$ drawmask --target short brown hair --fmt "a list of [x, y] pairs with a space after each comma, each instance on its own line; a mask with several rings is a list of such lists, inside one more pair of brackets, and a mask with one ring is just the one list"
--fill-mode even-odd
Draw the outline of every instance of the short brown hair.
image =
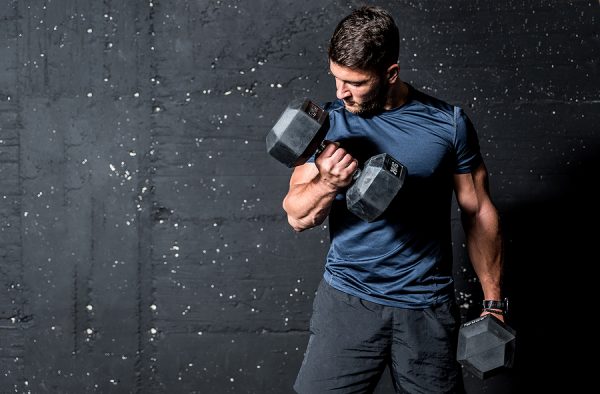
[[399, 51], [399, 31], [390, 13], [380, 7], [370, 6], [364, 6], [355, 10], [339, 22], [331, 38], [328, 52], [329, 60], [346, 67], [380, 72], [398, 61]]

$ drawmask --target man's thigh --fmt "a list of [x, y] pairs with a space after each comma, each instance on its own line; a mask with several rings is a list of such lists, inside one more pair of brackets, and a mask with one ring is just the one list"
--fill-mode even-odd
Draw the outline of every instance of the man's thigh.
[[319, 286], [314, 302], [310, 328], [311, 333], [303, 362], [294, 387], [297, 392], [302, 394], [339, 393], [367, 393], [375, 388], [388, 361], [391, 342], [391, 309], [355, 297], [334, 289], [323, 280]]
[[460, 366], [456, 360], [456, 348], [460, 317], [455, 303], [451, 302], [421, 310], [412, 310], [396, 309], [394, 315], [394, 338], [392, 348], [392, 363], [391, 367], [393, 379], [398, 393], [424, 394], [445, 393], [464, 393]]

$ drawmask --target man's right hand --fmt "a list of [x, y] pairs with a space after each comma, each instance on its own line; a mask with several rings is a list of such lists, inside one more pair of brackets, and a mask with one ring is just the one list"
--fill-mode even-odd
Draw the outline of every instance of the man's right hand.
[[358, 161], [343, 149], [338, 142], [330, 142], [328, 141], [325, 148], [316, 159], [315, 162], [319, 172], [320, 181], [332, 188], [336, 190], [346, 187], [352, 182], [352, 177], [358, 166]]

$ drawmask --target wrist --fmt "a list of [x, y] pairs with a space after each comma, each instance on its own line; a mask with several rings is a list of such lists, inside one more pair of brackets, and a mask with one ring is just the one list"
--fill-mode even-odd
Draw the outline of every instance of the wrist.
[[327, 195], [331, 195], [335, 196], [337, 194], [339, 187], [338, 189], [337, 185], [321, 175], [320, 175], [316, 177], [315, 178], [314, 182], [317, 188], [319, 188], [323, 194]]
[[491, 299], [487, 299], [483, 300], [482, 307], [483, 305], [483, 310], [488, 312], [501, 314], [503, 315], [507, 314], [508, 310], [508, 298], [505, 297], [504, 299], [500, 300]]

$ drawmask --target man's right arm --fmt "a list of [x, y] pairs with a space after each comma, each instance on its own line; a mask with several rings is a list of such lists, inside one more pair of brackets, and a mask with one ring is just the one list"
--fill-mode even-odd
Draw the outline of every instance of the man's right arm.
[[352, 179], [352, 175], [357, 167], [357, 161], [336, 143], [329, 143], [323, 151], [317, 158], [314, 163], [307, 163], [295, 168], [291, 177], [289, 190], [283, 201], [283, 209], [287, 212], [288, 221], [293, 229], [299, 232], [320, 225], [328, 215], [333, 201], [339, 190], [349, 185]]

